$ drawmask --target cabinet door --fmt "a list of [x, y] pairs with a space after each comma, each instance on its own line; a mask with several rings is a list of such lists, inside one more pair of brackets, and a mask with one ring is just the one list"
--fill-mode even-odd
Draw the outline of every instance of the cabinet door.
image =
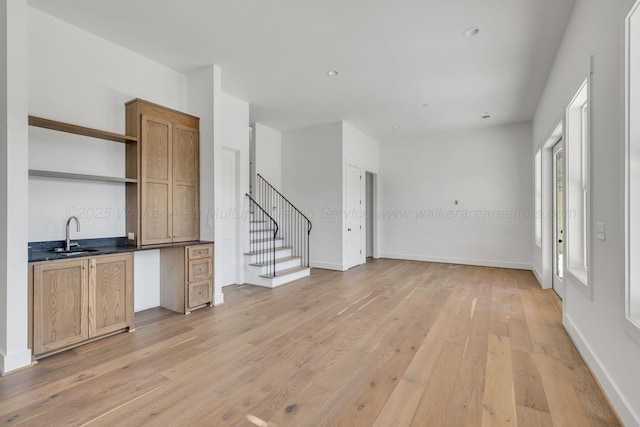
[[171, 243], [173, 234], [171, 216], [172, 208], [172, 159], [173, 153], [172, 148], [173, 128], [171, 122], [143, 115], [141, 125], [141, 213], [141, 244], [150, 244]]
[[173, 131], [173, 242], [191, 241], [199, 239], [199, 131], [195, 129], [175, 124]]
[[88, 262], [84, 260], [74, 260], [70, 261], [54, 261], [34, 266], [33, 289], [33, 326], [34, 354], [40, 354], [63, 348], [80, 342], [88, 338], [87, 305], [87, 268]]
[[132, 254], [97, 257], [89, 261], [89, 302], [88, 306], [89, 338], [91, 338], [133, 326], [133, 258]]

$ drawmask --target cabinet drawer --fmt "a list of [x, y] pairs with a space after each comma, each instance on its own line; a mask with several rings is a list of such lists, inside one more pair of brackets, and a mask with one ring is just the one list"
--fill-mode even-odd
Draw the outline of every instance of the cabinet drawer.
[[210, 278], [212, 274], [212, 258], [203, 258], [189, 261], [188, 281], [192, 282], [204, 280]]
[[189, 283], [188, 288], [188, 294], [189, 308], [205, 304], [211, 303], [211, 279], [204, 281]]
[[196, 246], [187, 248], [188, 254], [188, 260], [203, 258], [212, 258], [212, 245], [205, 245], [203, 246]]

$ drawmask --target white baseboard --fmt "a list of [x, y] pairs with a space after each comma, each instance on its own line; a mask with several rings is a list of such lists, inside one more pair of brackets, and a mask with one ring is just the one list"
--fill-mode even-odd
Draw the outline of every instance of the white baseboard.
[[312, 261], [310, 261], [310, 266], [313, 268], [327, 269], [330, 270], [344, 271], [343, 265], [342, 264], [332, 263], [327, 263]]
[[586, 341], [569, 316], [565, 313], [563, 316], [563, 324], [582, 357], [589, 366], [604, 391], [623, 422], [628, 427], [636, 426], [640, 427], [640, 417], [622, 394], [610, 376], [607, 370], [594, 353]]
[[218, 306], [219, 305], [224, 304], [224, 295], [221, 291], [220, 293], [216, 293], [214, 296], [214, 306]]
[[12, 371], [32, 365], [32, 357], [31, 350], [27, 349], [15, 353], [7, 355], [2, 351], [0, 351], [0, 375], [4, 375]]
[[467, 265], [481, 266], [503, 268], [512, 269], [529, 270], [533, 269], [531, 263], [506, 261], [490, 260], [475, 259], [461, 258], [443, 257], [419, 255], [390, 253], [382, 253], [379, 255], [384, 258], [419, 261]]
[[536, 278], [541, 287], [543, 287], [543, 283], [542, 276], [534, 264], [531, 264], [531, 270]]

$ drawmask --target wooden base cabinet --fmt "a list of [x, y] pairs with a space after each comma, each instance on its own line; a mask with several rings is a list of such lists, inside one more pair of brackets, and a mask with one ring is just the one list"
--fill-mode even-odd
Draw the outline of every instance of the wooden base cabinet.
[[69, 261], [54, 261], [35, 265], [33, 279], [33, 351], [36, 356], [45, 353], [61, 349], [81, 342], [88, 339], [88, 311], [87, 260], [71, 260]]
[[133, 281], [133, 254], [108, 255], [91, 258], [42, 262], [33, 264], [31, 277], [32, 313], [32, 344], [33, 352], [36, 357], [71, 347], [87, 341], [125, 329], [134, 330]]
[[88, 321], [89, 327], [89, 338], [107, 334], [120, 330], [134, 327], [133, 254], [108, 256], [89, 259], [89, 266]]
[[200, 244], [196, 245], [174, 248], [165, 248], [160, 250], [161, 279], [160, 286], [160, 299], [161, 306], [180, 313], [189, 314], [193, 309], [213, 305], [213, 244]]

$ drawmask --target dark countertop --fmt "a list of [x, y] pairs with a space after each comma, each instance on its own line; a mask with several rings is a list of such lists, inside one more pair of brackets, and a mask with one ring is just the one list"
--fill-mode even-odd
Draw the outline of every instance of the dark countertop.
[[83, 249], [93, 249], [96, 251], [86, 252], [70, 256], [60, 253], [54, 252], [54, 248], [64, 247], [65, 241], [29, 242], [29, 249], [28, 262], [36, 262], [58, 260], [66, 260], [110, 254], [124, 253], [137, 251], [190, 246], [201, 244], [212, 244], [212, 241], [194, 241], [169, 244], [163, 244], [140, 247], [132, 245], [128, 245], [126, 237], [119, 237], [117, 238], [83, 239], [71, 241], [79, 243], [79, 247], [73, 249], [80, 251]]

